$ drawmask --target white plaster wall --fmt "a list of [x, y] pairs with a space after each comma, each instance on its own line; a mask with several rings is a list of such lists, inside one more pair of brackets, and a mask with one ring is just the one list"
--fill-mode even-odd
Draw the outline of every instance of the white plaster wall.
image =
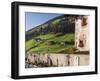
[[[89, 33], [91, 32], [89, 32], [90, 28], [89, 30], [90, 26], [89, 23], [90, 25], [89, 21], [90, 23], [89, 18], [89, 16], [87, 16], [87, 22], [88, 24], [87, 25], [83, 27], [81, 24], [82, 23], [82, 19], [77, 19], [75, 22], [75, 47], [80, 51], [89, 51], [89, 46], [90, 48], [89, 44], [90, 42], [89, 38], [90, 39]], [[85, 43], [85, 40], [83, 44], [86, 46], [82, 47], [79, 47], [79, 39], [83, 39], [83, 33], [85, 35], [86, 39], [85, 38], [86, 42]]]

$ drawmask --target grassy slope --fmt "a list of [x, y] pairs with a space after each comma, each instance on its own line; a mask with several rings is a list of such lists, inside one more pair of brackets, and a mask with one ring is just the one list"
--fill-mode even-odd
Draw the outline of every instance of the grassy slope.
[[36, 41], [32, 39], [28, 41], [26, 41], [26, 50], [29, 50], [26, 52], [39, 52], [48, 53], [46, 52], [53, 53], [68, 53], [72, 52], [72, 48], [74, 47], [73, 43], [72, 45], [63, 45], [59, 44], [49, 45], [48, 42], [51, 41], [59, 42], [66, 41], [70, 41], [68, 42], [73, 41], [74, 41], [74, 34], [67, 34], [60, 36], [57, 37], [53, 34], [49, 34], [45, 35], [41, 35], [37, 37], [40, 38], [44, 41], [40, 42], [36, 42]]

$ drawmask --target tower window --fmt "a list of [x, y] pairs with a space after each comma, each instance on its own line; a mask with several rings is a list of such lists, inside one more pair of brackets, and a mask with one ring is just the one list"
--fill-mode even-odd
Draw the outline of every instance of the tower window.
[[79, 47], [84, 47], [83, 40], [79, 40]]
[[82, 22], [82, 26], [86, 26], [87, 24], [87, 19], [83, 17]]

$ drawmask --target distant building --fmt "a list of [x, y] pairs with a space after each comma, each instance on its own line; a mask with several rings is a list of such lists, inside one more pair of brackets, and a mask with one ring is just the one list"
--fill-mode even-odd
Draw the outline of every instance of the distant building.
[[34, 40], [38, 42], [42, 42], [42, 39], [40, 38], [34, 38]]
[[75, 46], [78, 52], [79, 51], [89, 51], [89, 44], [90, 42], [89, 37], [90, 39], [89, 30], [89, 26], [90, 28], [89, 21], [89, 16], [80, 16], [82, 17], [78, 17], [75, 21]]

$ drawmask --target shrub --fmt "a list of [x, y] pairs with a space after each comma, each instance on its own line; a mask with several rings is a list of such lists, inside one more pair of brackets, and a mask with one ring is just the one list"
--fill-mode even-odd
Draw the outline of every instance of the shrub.
[[54, 41], [48, 41], [49, 46], [50, 45], [53, 45], [57, 43]]
[[56, 37], [64, 35], [61, 33], [56, 33], [55, 35]]
[[71, 47], [64, 49], [59, 52], [60, 53], [64, 53], [71, 54], [75, 53], [75, 47]]

